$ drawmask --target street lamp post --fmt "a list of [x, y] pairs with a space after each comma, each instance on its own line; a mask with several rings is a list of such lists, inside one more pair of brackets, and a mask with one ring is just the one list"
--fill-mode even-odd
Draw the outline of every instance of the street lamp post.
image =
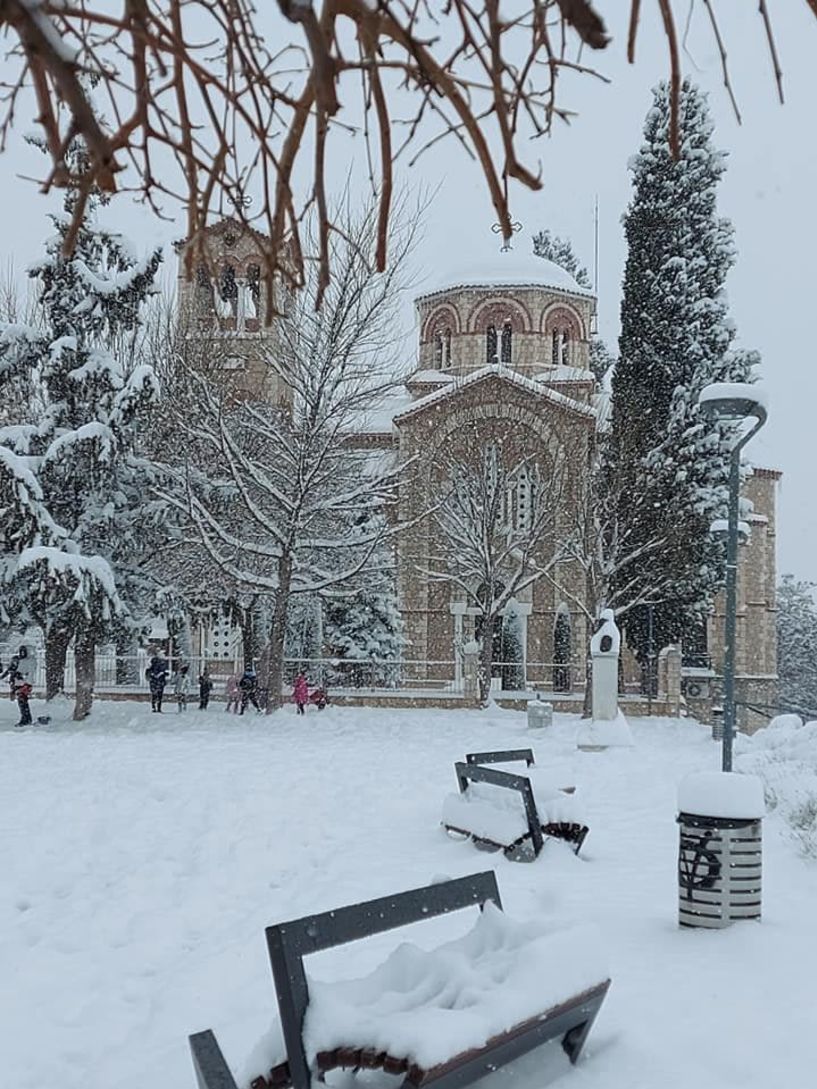
[[740, 463], [742, 449], [764, 424], [767, 418], [767, 408], [763, 390], [757, 386], [745, 383], [716, 383], [704, 388], [699, 397], [699, 407], [710, 419], [735, 422], [754, 418], [754, 425], [742, 435], [732, 450], [730, 460], [727, 536], [726, 584], [725, 588], [726, 608], [724, 642], [724, 679], [722, 769], [726, 773], [732, 770], [733, 744], [736, 718], [735, 707], [735, 658], [739, 521]]

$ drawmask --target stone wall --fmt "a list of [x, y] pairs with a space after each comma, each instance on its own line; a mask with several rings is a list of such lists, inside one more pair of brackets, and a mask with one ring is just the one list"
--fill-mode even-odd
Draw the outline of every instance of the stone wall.
[[[756, 469], [742, 486], [742, 495], [752, 501], [754, 512], [748, 519], [752, 533], [748, 542], [740, 546], [739, 555], [737, 590], [736, 666], [736, 697], [738, 701], [772, 705], [776, 698], [777, 664], [776, 611], [776, 489], [781, 474], [775, 470]], [[709, 649], [715, 673], [722, 676], [724, 653], [725, 597], [722, 593], [717, 596], [708, 628]], [[743, 726], [757, 726], [762, 720], [747, 710], [738, 708], [738, 721]]]

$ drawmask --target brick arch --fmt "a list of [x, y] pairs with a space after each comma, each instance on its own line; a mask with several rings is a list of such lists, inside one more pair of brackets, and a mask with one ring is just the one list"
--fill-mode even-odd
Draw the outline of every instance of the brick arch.
[[427, 445], [421, 455], [423, 476], [428, 485], [434, 481], [435, 469], [446, 462], [446, 458], [440, 456], [450, 444], [452, 436], [465, 434], [470, 426], [477, 425], [480, 431], [489, 427], [492, 421], [506, 421], [517, 432], [528, 432], [540, 452], [542, 460], [554, 461], [564, 454], [572, 444], [570, 436], [574, 428], [580, 429], [583, 422], [547, 419], [541, 412], [512, 403], [494, 401], [483, 404], [466, 406], [453, 412], [435, 428], [433, 441]]
[[567, 328], [573, 340], [578, 341], [587, 339], [586, 332], [581, 316], [574, 308], [563, 302], [552, 302], [544, 308], [540, 318], [540, 332], [547, 336], [556, 329]]
[[422, 325], [421, 344], [429, 343], [438, 329], [450, 328], [453, 335], [457, 335], [461, 330], [459, 314], [454, 306], [449, 303], [438, 303], [433, 309]]
[[470, 332], [484, 333], [487, 326], [493, 324], [499, 331], [506, 321], [510, 320], [513, 333], [530, 332], [533, 326], [530, 312], [518, 300], [505, 297], [495, 297], [478, 303], [468, 315], [467, 326]]

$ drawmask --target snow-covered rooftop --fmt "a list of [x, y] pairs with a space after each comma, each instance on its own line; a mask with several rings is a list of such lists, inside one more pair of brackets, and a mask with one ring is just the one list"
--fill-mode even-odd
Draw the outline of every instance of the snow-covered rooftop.
[[594, 291], [580, 286], [570, 274], [552, 261], [538, 257], [521, 243], [516, 249], [501, 251], [498, 246], [492, 251], [471, 254], [471, 259], [446, 267], [440, 266], [429, 276], [420, 293], [420, 298], [458, 286], [485, 286], [502, 285], [547, 287], [592, 298]]
[[424, 384], [450, 384], [455, 380], [455, 376], [450, 372], [445, 372], [434, 369], [426, 369], [414, 372], [406, 380], [407, 384], [413, 383]]
[[392, 429], [392, 423], [395, 416], [403, 412], [416, 403], [409, 393], [405, 389], [389, 393], [382, 398], [379, 403], [362, 414], [355, 427], [356, 431], [362, 434], [377, 434], [390, 433]]
[[400, 418], [427, 407], [452, 395], [453, 391], [486, 379], [492, 376], [500, 377], [533, 393], [580, 415], [595, 417], [595, 412], [593, 408], [543, 385], [528, 377], [500, 365], [487, 366], [456, 379], [454, 383], [432, 392], [410, 403], [394, 418]]
[[535, 381], [544, 382], [595, 382], [595, 377], [592, 371], [583, 368], [561, 365], [554, 365], [544, 364], [545, 369], [533, 376]]

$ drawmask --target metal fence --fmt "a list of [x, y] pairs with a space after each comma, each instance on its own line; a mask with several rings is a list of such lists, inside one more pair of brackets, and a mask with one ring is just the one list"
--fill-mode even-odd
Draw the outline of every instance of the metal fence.
[[[428, 693], [462, 695], [465, 690], [463, 663], [455, 660], [388, 660], [353, 658], [286, 659], [284, 671], [284, 691], [290, 693], [297, 673], [303, 670], [311, 688], [320, 687], [339, 693]], [[492, 692], [569, 694], [582, 687], [574, 682], [581, 676], [575, 665], [560, 663], [495, 662], [492, 666]], [[96, 654], [95, 688], [98, 693], [136, 694], [148, 691], [146, 672], [151, 656], [146, 650], [130, 656], [122, 656], [104, 650]], [[194, 656], [168, 658], [170, 676], [185, 663], [191, 679], [191, 691], [195, 690], [199, 675], [206, 667], [213, 683], [213, 699], [223, 696], [228, 678], [243, 672], [243, 661]], [[45, 664], [43, 651], [34, 647], [36, 660], [34, 687], [41, 692], [45, 687]], [[73, 652], [66, 656], [64, 690], [69, 693], [75, 691], [76, 675]], [[0, 644], [0, 660], [5, 666], [18, 647]]]

